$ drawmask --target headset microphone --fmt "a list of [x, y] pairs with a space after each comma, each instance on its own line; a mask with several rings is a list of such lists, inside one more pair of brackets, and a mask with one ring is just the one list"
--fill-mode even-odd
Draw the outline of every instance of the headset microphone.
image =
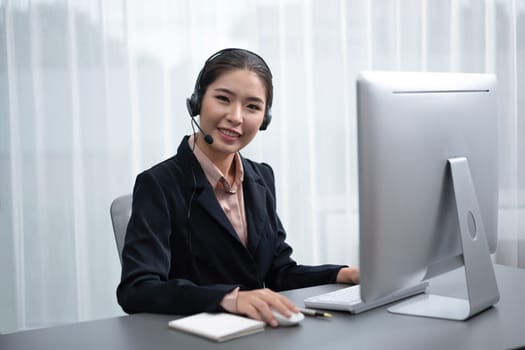
[[206, 143], [210, 145], [213, 144], [214, 141], [212, 136], [211, 135], [204, 132], [200, 126], [195, 120], [193, 116], [192, 119], [193, 122], [201, 132], [204, 136], [204, 139]]
[[200, 126], [195, 119], [195, 115], [193, 115], [191, 108], [191, 103], [189, 97], [186, 102], [187, 102], [187, 105], [188, 111], [192, 120], [192, 122], [204, 136], [204, 139], [206, 143], [210, 145], [214, 143], [213, 137], [209, 134], [204, 132]]

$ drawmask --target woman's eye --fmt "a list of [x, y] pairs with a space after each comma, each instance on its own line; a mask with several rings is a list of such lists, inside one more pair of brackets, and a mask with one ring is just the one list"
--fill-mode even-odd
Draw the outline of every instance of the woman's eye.
[[216, 98], [217, 99], [224, 102], [229, 102], [229, 98], [226, 96], [221, 95], [217, 95]]
[[250, 109], [256, 111], [262, 110], [260, 109], [262, 108], [258, 105], [254, 104], [251, 104], [247, 106], [249, 110]]

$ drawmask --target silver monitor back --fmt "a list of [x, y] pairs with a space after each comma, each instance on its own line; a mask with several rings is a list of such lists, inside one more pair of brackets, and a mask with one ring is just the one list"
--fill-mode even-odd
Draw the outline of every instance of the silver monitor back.
[[496, 250], [498, 189], [497, 176], [497, 125], [496, 78], [489, 74], [390, 72], [368, 71], [360, 73], [357, 82], [359, 183], [361, 296], [365, 300], [374, 299], [411, 286], [430, 276], [447, 271], [462, 263], [458, 223], [447, 159], [454, 157], [467, 157], [491, 253]]

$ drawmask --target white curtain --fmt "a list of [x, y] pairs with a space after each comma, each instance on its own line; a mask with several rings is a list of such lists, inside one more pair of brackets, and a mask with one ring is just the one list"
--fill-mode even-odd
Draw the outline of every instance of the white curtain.
[[0, 277], [0, 332], [120, 315], [114, 293], [121, 272], [109, 217], [109, 204], [114, 197], [131, 192], [136, 173], [173, 154], [182, 136], [192, 132], [184, 101], [192, 92], [195, 78], [207, 56], [223, 47], [243, 47], [259, 52], [273, 69], [275, 90], [272, 125], [245, 150], [243, 155], [272, 164], [276, 173], [279, 211], [298, 260], [305, 263], [358, 263], [356, 153], [355, 75], [361, 69], [381, 69], [496, 73], [499, 81], [500, 105], [500, 223], [497, 262], [525, 267], [525, 161], [525, 65], [525, 0], [354, 0], [227, 0], [0, 0]]

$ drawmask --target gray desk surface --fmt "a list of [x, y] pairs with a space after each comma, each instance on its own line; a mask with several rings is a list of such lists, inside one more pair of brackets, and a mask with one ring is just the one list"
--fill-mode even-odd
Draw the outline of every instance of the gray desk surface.
[[[169, 329], [166, 323], [177, 317], [168, 315], [141, 314], [79, 323], [43, 329], [26, 331], [0, 336], [0, 350], [25, 349], [113, 349], [117, 350], [150, 349], [293, 349], [393, 349], [507, 349], [525, 346], [525, 270], [496, 265], [496, 272], [501, 298], [496, 306], [464, 322], [414, 317], [389, 314], [384, 307], [356, 315], [335, 311], [332, 319], [318, 319], [307, 317], [298, 327], [273, 329], [269, 327], [263, 332], [223, 343], [218, 343]], [[465, 287], [457, 284], [463, 276], [463, 270], [459, 269], [433, 280], [430, 287], [431, 292], [453, 296], [465, 296]], [[337, 289], [342, 285], [326, 285], [285, 292], [287, 296], [301, 306], [305, 297]]]

